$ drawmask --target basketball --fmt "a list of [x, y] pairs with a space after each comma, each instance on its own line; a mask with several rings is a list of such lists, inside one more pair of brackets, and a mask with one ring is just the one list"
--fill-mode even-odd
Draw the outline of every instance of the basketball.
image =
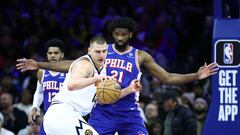
[[103, 104], [111, 104], [117, 101], [118, 100], [119, 100], [121, 93], [121, 87], [117, 81], [115, 80], [105, 80], [107, 81], [103, 81], [98, 84], [97, 89], [97, 95], [96, 93], [97, 99], [98, 101]]

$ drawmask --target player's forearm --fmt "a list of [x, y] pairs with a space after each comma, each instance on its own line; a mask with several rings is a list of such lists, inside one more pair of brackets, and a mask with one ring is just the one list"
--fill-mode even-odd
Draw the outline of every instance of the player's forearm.
[[164, 83], [169, 84], [182, 84], [190, 82], [198, 79], [198, 74], [196, 73], [182, 74], [170, 73], [164, 82]]
[[63, 60], [65, 61], [55, 62], [50, 63], [52, 62], [37, 62], [38, 67], [42, 69], [46, 69], [60, 72], [68, 72], [68, 68], [69, 69], [72, 62], [72, 60]]
[[43, 94], [41, 98], [41, 95], [34, 95], [33, 104], [32, 106], [35, 108], [40, 109], [40, 107], [43, 101]]
[[38, 81], [37, 83], [36, 90], [33, 97], [33, 105], [31, 105], [35, 108], [40, 109], [40, 105], [42, 104], [44, 95], [43, 94], [43, 90], [42, 86]]
[[68, 89], [72, 91], [75, 90], [84, 88], [90, 85], [95, 84], [98, 80], [96, 78], [92, 77], [93, 78], [85, 78], [70, 80], [69, 83], [67, 85]]
[[127, 87], [123, 89], [122, 89], [121, 93], [120, 98], [122, 98], [130, 94], [131, 92], [132, 94], [132, 92], [131, 88]]

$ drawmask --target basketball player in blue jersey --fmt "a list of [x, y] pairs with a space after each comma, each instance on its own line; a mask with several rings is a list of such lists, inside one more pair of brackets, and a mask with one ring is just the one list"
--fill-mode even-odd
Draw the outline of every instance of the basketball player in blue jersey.
[[[200, 80], [217, 73], [217, 64], [213, 63], [200, 67], [198, 71], [195, 73], [184, 74], [170, 73], [165, 70], [157, 64], [154, 60], [151, 55], [146, 52], [132, 47], [129, 42], [133, 34], [135, 26], [134, 22], [132, 19], [124, 17], [119, 17], [111, 22], [110, 25], [111, 34], [114, 40], [114, 44], [109, 44], [107, 56], [105, 61], [107, 74], [108, 76], [112, 76], [116, 78], [123, 88], [129, 85], [133, 79], [140, 79], [141, 73], [140, 67], [144, 67], [156, 78], [163, 83], [168, 84], [181, 84], [189, 82], [196, 80]], [[138, 100], [139, 93], [137, 92], [126, 96], [121, 99], [114, 104], [106, 105], [97, 104], [93, 109], [89, 121], [90, 125], [101, 135], [114, 135], [117, 131], [119, 135], [149, 135], [143, 121], [142, 117], [140, 116], [139, 105], [137, 104]], [[17, 69], [22, 71], [31, 70], [35, 70], [39, 68], [55, 70], [60, 71], [67, 71], [72, 61], [67, 61], [54, 64], [49, 63], [37, 62], [31, 59], [18, 59]]]
[[[37, 115], [37, 111], [40, 111], [40, 106], [43, 102], [43, 114], [45, 114], [51, 103], [53, 98], [59, 91], [62, 86], [65, 79], [66, 73], [63, 73], [47, 70], [38, 69], [37, 76], [38, 79], [36, 91], [35, 90], [33, 101], [33, 107], [29, 115], [29, 122], [33, 124], [35, 119]], [[53, 62], [61, 61], [64, 57], [64, 42], [58, 39], [51, 39], [47, 41], [46, 46], [46, 52], [47, 58], [49, 62]], [[43, 126], [41, 125], [40, 133], [38, 134], [42, 135], [45, 135]]]
[[[110, 44], [108, 50], [108, 54], [105, 62], [107, 71], [107, 75], [115, 77], [120, 83], [123, 88], [129, 85], [130, 82], [134, 79], [140, 79], [141, 73], [140, 67], [144, 67], [155, 77], [160, 81], [167, 84], [180, 84], [192, 81], [197, 80], [203, 79], [213, 74], [215, 74], [217, 69], [215, 64], [206, 65], [202, 67], [195, 73], [182, 75], [182, 74], [169, 73], [161, 67], [155, 63], [154, 59], [146, 52], [135, 48], [131, 46], [129, 42], [133, 34], [135, 26], [134, 21], [129, 18], [121, 17], [116, 19], [111, 22], [109, 28], [115, 44]], [[113, 135], [116, 131], [120, 135], [147, 135], [148, 133], [143, 120], [140, 114], [138, 100], [139, 93], [135, 92], [119, 100], [115, 103], [110, 105], [102, 105], [98, 104], [93, 108], [89, 122], [95, 129], [99, 134], [104, 135]]]

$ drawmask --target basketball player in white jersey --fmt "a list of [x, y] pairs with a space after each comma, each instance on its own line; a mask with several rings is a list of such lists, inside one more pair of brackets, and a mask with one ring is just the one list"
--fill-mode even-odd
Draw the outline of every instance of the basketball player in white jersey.
[[[107, 49], [107, 44], [105, 39], [100, 36], [96, 36], [91, 39], [88, 54], [81, 57], [74, 61], [71, 65], [69, 71], [63, 84], [63, 86], [59, 93], [54, 98], [51, 105], [47, 111], [44, 117], [44, 125], [45, 131], [47, 135], [99, 135], [82, 117], [88, 114], [91, 110], [94, 104], [94, 97], [96, 92], [96, 88], [95, 84], [99, 83], [101, 81], [108, 80], [113, 78], [106, 76], [106, 70], [103, 66], [106, 57]], [[140, 82], [138, 80], [134, 80], [127, 88], [123, 89], [121, 96], [122, 97], [133, 92], [139, 91], [141, 88]]]

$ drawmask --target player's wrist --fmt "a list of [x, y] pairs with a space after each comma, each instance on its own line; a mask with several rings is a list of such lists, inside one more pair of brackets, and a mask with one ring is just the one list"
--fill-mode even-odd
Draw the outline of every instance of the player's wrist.
[[98, 77], [94, 77], [93, 80], [94, 83], [97, 83], [101, 81], [101, 79], [97, 76]]
[[39, 110], [35, 107], [33, 107], [31, 111], [33, 112], [37, 112]]
[[36, 62], [36, 70], [39, 70], [40, 68], [40, 63], [38, 62]]
[[195, 74], [194, 72], [194, 77], [195, 79], [193, 80], [201, 80], [200, 75], [199, 71], [198, 73], [197, 71]]

